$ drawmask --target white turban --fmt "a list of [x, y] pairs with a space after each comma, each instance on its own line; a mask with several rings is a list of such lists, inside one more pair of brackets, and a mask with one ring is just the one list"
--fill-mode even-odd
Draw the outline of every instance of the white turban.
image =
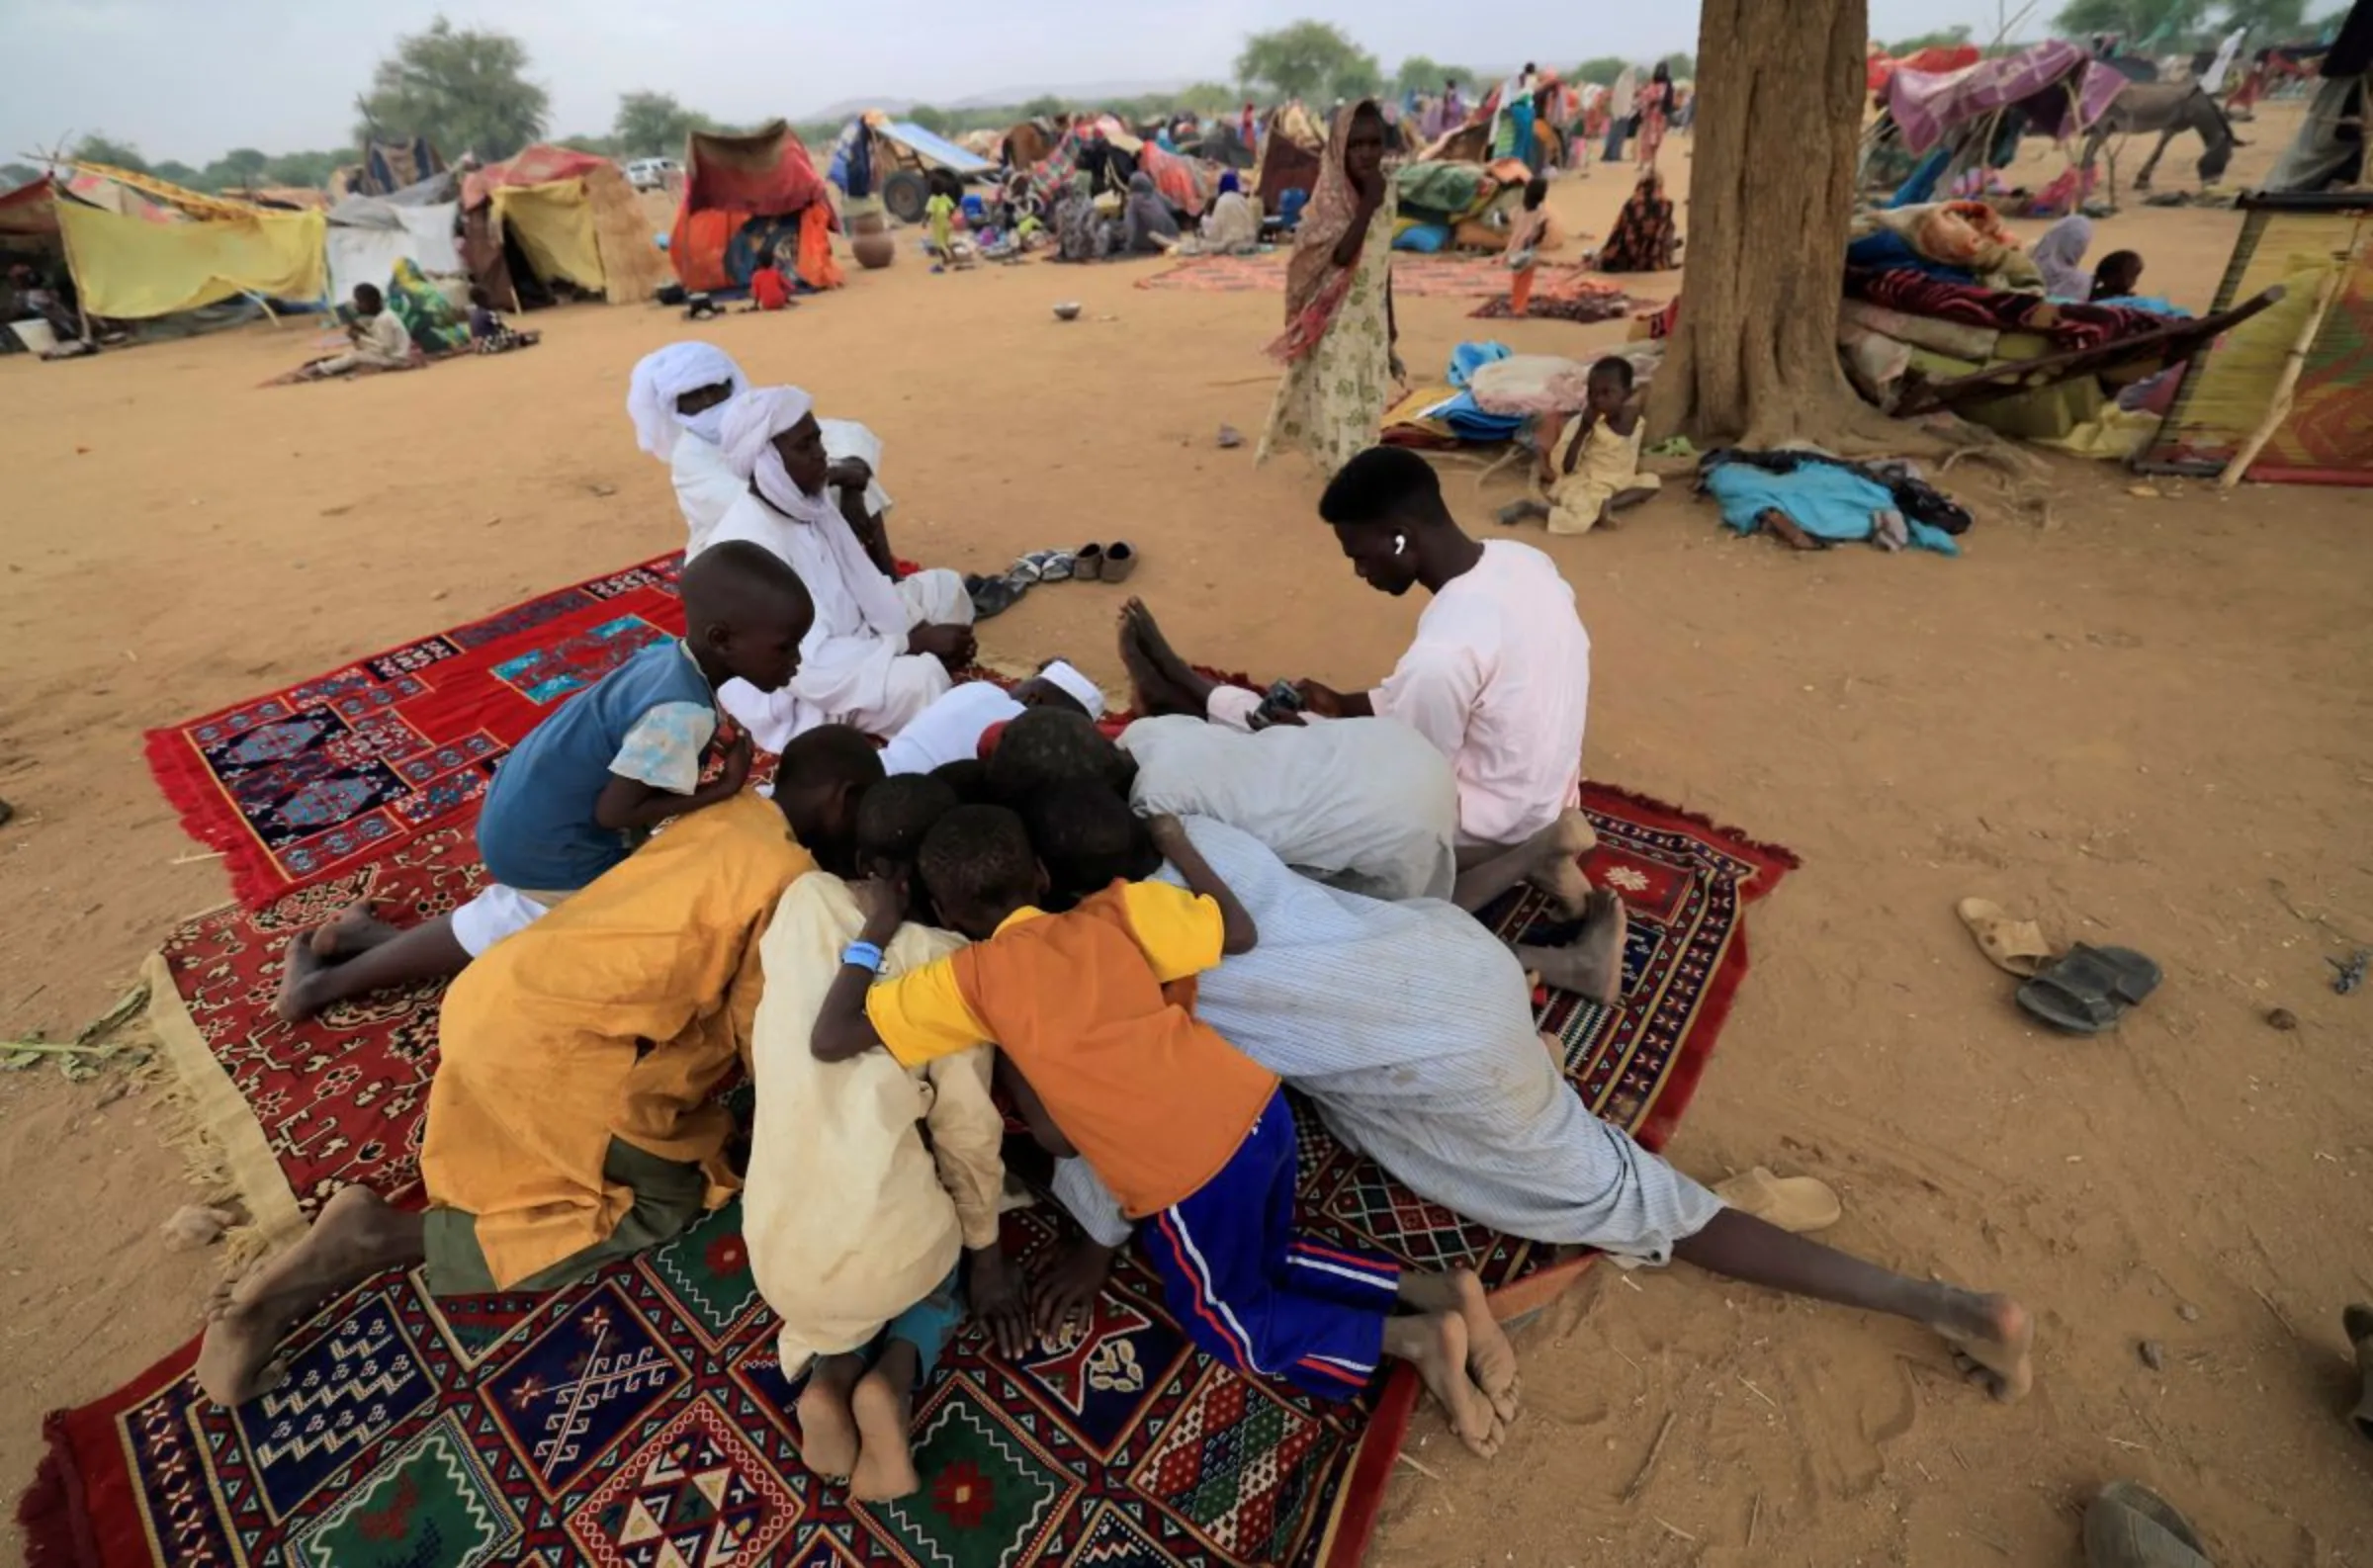
[[717, 405], [694, 416], [679, 415], [675, 403], [683, 393], [722, 383], [738, 395], [747, 388], [747, 379], [733, 358], [721, 349], [705, 341], [689, 340], [672, 344], [644, 357], [633, 370], [626, 406], [635, 425], [639, 447], [662, 461], [670, 461], [679, 432], [687, 429], [714, 445], [719, 443], [724, 405]]
[[747, 391], [726, 404], [720, 446], [725, 461], [736, 475], [749, 480], [759, 497], [783, 517], [812, 526], [832, 557], [867, 627], [883, 635], [905, 634], [905, 610], [893, 583], [869, 558], [835, 503], [830, 483], [812, 495], [802, 490], [790, 475], [774, 442], [813, 414], [813, 398], [801, 389], [770, 386]]
[[1038, 676], [1071, 696], [1083, 706], [1092, 720], [1101, 720], [1105, 711], [1105, 701], [1099, 687], [1082, 672], [1066, 661], [1056, 658], [1037, 672]]

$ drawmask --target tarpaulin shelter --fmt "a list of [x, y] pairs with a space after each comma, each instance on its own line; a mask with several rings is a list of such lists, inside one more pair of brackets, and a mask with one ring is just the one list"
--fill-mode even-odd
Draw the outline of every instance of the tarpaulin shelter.
[[320, 301], [326, 286], [324, 215], [268, 210], [216, 198], [109, 166], [77, 162], [54, 211], [82, 308], [91, 315], [124, 319], [150, 319], [240, 297], [309, 303]]
[[535, 144], [507, 160], [466, 173], [462, 185], [466, 226], [490, 224], [490, 230], [464, 238], [474, 274], [489, 244], [507, 249], [512, 244], [537, 279], [602, 295], [613, 305], [650, 301], [666, 281], [667, 265], [656, 246], [639, 201], [621, 170], [609, 159], [548, 144]]
[[410, 260], [425, 274], [450, 274], [466, 271], [458, 240], [461, 180], [449, 170], [385, 197], [348, 196], [328, 212], [326, 256], [332, 299], [349, 299], [355, 284], [367, 282], [384, 288], [397, 260]]
[[2193, 359], [2156, 434], [2135, 462], [2145, 472], [2219, 474], [2271, 422], [2242, 476], [2254, 480], [2373, 485], [2373, 191], [2310, 195], [2259, 194], [2243, 198], [2243, 225], [2215, 299], [2215, 309], [2276, 283], [2284, 288], [2283, 301]]
[[780, 119], [746, 135], [694, 132], [687, 141], [685, 190], [673, 226], [667, 256], [684, 288], [699, 293], [747, 288], [751, 272], [773, 258], [786, 243], [793, 247], [801, 280], [813, 289], [835, 287], [843, 280], [831, 254], [830, 235], [837, 225], [825, 183], [800, 137]]
[[2017, 109], [2031, 127], [2063, 140], [2093, 126], [2128, 82], [2122, 74], [2097, 60], [2078, 44], [2065, 40], [2051, 40], [2013, 54], [1939, 73], [1907, 68], [1894, 70], [1888, 84], [1888, 111], [1908, 152], [1922, 154], [2007, 111]]
[[28, 251], [56, 249], [58, 241], [58, 225], [55, 214], [56, 201], [52, 182], [48, 176], [41, 176], [23, 185], [0, 193], [0, 246]]
[[351, 195], [385, 196], [417, 184], [447, 170], [448, 164], [426, 137], [402, 139], [372, 139], [366, 144], [362, 161], [336, 169], [328, 182], [332, 197]]
[[869, 111], [850, 120], [834, 143], [827, 176], [845, 196], [858, 199], [878, 195], [889, 213], [903, 222], [922, 222], [929, 193], [927, 174], [943, 170], [961, 180], [991, 174], [996, 166], [989, 160], [911, 122], [893, 120], [881, 111]]
[[1875, 95], [1886, 91], [1897, 70], [1907, 69], [1933, 74], [1949, 73], [1977, 63], [1981, 59], [1980, 51], [1975, 44], [1929, 45], [1902, 56], [1890, 57], [1875, 42], [1871, 47], [1866, 69], [1866, 88]]

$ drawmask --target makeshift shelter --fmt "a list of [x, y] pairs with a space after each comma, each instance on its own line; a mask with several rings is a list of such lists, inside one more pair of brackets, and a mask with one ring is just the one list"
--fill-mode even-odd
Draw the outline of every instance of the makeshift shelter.
[[825, 184], [802, 140], [780, 119], [744, 136], [695, 131], [687, 143], [685, 189], [672, 230], [667, 258], [686, 290], [710, 293], [747, 288], [750, 274], [787, 244], [795, 248], [801, 280], [813, 289], [836, 287], [843, 279], [831, 254], [830, 234], [838, 227]]
[[561, 284], [606, 298], [613, 305], [651, 300], [667, 279], [667, 263], [655, 244], [640, 202], [620, 169], [608, 159], [548, 144], [535, 144], [507, 160], [467, 173], [462, 184], [466, 222], [482, 230], [465, 238], [474, 273], [486, 249], [498, 247], [508, 256], [513, 247], [534, 277], [546, 285]]
[[420, 183], [449, 169], [442, 156], [424, 136], [398, 140], [373, 139], [366, 143], [362, 161], [335, 169], [327, 182], [329, 195], [335, 199], [350, 195], [386, 196]]
[[137, 320], [169, 315], [239, 297], [309, 304], [322, 300], [325, 290], [325, 219], [322, 214], [274, 211], [209, 196], [109, 166], [77, 162], [53, 210], [82, 308], [92, 316]]
[[1892, 71], [1886, 88], [1886, 112], [1864, 135], [1865, 170], [1883, 146], [1918, 159], [1944, 148], [1944, 180], [1975, 165], [2000, 166], [2015, 154], [2017, 137], [2025, 130], [2036, 130], [2065, 142], [2095, 125], [2127, 84], [2127, 78], [2068, 40], [2052, 40], [2011, 54], [1936, 73], [1907, 66]]
[[1866, 86], [1873, 95], [1884, 94], [1897, 70], [1907, 69], [1935, 75], [1950, 73], [1979, 62], [1981, 52], [1976, 44], [1930, 45], [1903, 56], [1890, 57], [1875, 43], [1871, 45], [1866, 73]]
[[2359, 191], [2308, 196], [2264, 194], [2243, 198], [2243, 224], [2216, 297], [2215, 309], [2278, 284], [2285, 293], [2279, 304], [2198, 356], [2188, 368], [2154, 439], [2137, 456], [2136, 467], [2152, 473], [2220, 474], [2240, 456], [2245, 478], [2259, 480], [2373, 485], [2373, 192]]
[[1268, 214], [1277, 214], [1282, 196], [1288, 190], [1300, 190], [1306, 194], [1313, 190], [1320, 170], [1326, 131], [1300, 103], [1289, 103], [1271, 109], [1263, 120], [1258, 137], [1259, 169], [1253, 186]]
[[919, 223], [924, 219], [931, 171], [946, 171], [961, 180], [985, 176], [995, 171], [993, 162], [931, 132], [914, 122], [893, 120], [881, 111], [868, 111], [850, 120], [835, 142], [827, 177], [848, 197], [860, 199], [878, 194], [887, 212], [902, 222]]
[[0, 193], [0, 259], [25, 260], [54, 256], [61, 250], [53, 183], [48, 176], [42, 176], [14, 189]]
[[328, 212], [326, 254], [331, 297], [342, 302], [351, 296], [355, 284], [368, 282], [383, 289], [397, 260], [410, 260], [425, 274], [451, 274], [466, 271], [458, 239], [460, 220], [460, 178], [448, 171], [385, 197], [349, 196]]

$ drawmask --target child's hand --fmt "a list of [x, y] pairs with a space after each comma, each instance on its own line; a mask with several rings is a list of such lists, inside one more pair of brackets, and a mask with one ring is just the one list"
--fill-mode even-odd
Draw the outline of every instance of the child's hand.
[[1341, 694], [1319, 682], [1305, 679], [1294, 681], [1295, 689], [1300, 693], [1307, 713], [1328, 718], [1341, 718], [1344, 711], [1344, 700]]
[[1005, 1254], [1001, 1245], [969, 1252], [968, 1297], [972, 1313], [984, 1323], [998, 1351], [1011, 1359], [1027, 1352], [1032, 1338], [1020, 1270]]
[[862, 939], [880, 946], [894, 937], [905, 916], [908, 904], [908, 890], [904, 879], [871, 878], [850, 884], [849, 890], [864, 917]]
[[739, 730], [723, 751], [719, 775], [711, 787], [718, 799], [729, 798], [742, 790], [747, 782], [752, 762], [754, 748], [750, 735], [745, 730]]

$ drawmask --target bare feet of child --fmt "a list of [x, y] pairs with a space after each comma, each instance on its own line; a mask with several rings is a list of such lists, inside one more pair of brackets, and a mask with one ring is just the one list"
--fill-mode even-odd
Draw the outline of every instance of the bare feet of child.
[[1487, 1397], [1473, 1381], [1467, 1369], [1468, 1344], [1463, 1318], [1448, 1311], [1387, 1319], [1383, 1343], [1386, 1352], [1415, 1364], [1424, 1383], [1444, 1408], [1454, 1434], [1473, 1452], [1484, 1458], [1495, 1457], [1504, 1437], [1504, 1425]]
[[2007, 1295], [1962, 1291], [1951, 1310], [1931, 1326], [1953, 1346], [1955, 1357], [1967, 1380], [1982, 1387], [1998, 1402], [2013, 1403], [2031, 1389], [2033, 1323], [2023, 1306]]
[[1610, 889], [1596, 889], [1585, 900], [1582, 929], [1573, 942], [1561, 947], [1519, 946], [1516, 950], [1521, 962], [1550, 986], [1575, 993], [1607, 1006], [1621, 1001], [1625, 942], [1628, 917], [1620, 898]]
[[400, 933], [398, 928], [374, 916], [371, 904], [358, 902], [344, 908], [334, 919], [312, 930], [307, 939], [314, 955], [331, 962], [348, 958], [394, 939]]
[[1493, 1313], [1478, 1276], [1470, 1269], [1460, 1268], [1442, 1273], [1405, 1273], [1400, 1282], [1401, 1301], [1425, 1311], [1448, 1313], [1460, 1319], [1466, 1345], [1465, 1367], [1471, 1381], [1484, 1395], [1503, 1424], [1515, 1421], [1521, 1407], [1521, 1380], [1516, 1353]]
[[232, 1408], [266, 1391], [279, 1380], [274, 1358], [282, 1336], [327, 1296], [387, 1268], [419, 1262], [421, 1255], [421, 1216], [396, 1210], [367, 1188], [350, 1185], [332, 1196], [305, 1238], [241, 1281], [212, 1314], [194, 1369], [201, 1390], [218, 1404]]
[[313, 932], [304, 932], [290, 939], [285, 949], [283, 975], [273, 1010], [282, 1021], [293, 1023], [310, 1017], [326, 1004], [319, 994], [329, 962], [315, 949]]
[[1552, 898], [1561, 914], [1570, 918], [1582, 914], [1593, 887], [1578, 863], [1578, 857], [1596, 847], [1599, 839], [1586, 815], [1576, 809], [1564, 812], [1556, 822], [1533, 836], [1526, 846], [1538, 856], [1527, 880]]
[[814, 1474], [831, 1482], [845, 1482], [858, 1460], [859, 1437], [850, 1397], [864, 1370], [862, 1359], [853, 1353], [818, 1356], [796, 1405], [799, 1428], [798, 1449], [803, 1463]]
[[[850, 1400], [859, 1436], [859, 1454], [849, 1482], [849, 1497], [858, 1502], [881, 1503], [909, 1496], [921, 1488], [909, 1443], [911, 1382], [904, 1388], [879, 1365], [859, 1381]], [[884, 1356], [902, 1352], [895, 1341]]]

